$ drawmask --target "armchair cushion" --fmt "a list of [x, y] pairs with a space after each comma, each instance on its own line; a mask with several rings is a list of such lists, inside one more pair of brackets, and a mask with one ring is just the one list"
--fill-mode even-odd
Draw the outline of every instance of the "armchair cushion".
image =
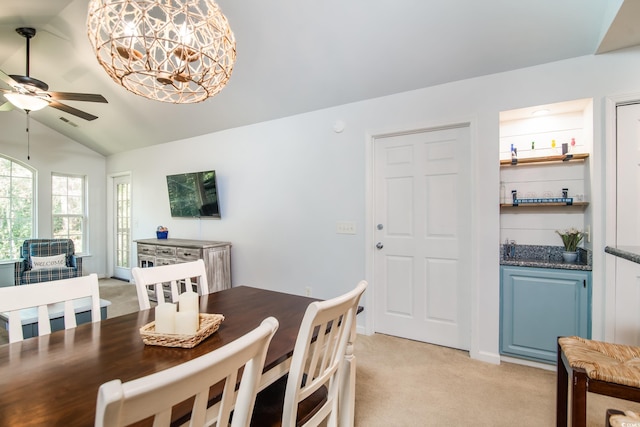
[[78, 271], [76, 268], [68, 267], [52, 267], [52, 268], [29, 270], [24, 271], [20, 277], [21, 285], [44, 282], [45, 281], [50, 281], [78, 277]]
[[36, 256], [31, 256], [31, 269], [33, 270], [45, 268], [60, 267], [67, 267], [67, 255], [63, 253], [57, 255], [40, 257]]

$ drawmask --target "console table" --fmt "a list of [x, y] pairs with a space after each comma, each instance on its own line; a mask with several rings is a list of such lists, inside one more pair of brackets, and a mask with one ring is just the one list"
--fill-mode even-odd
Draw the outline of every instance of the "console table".
[[232, 244], [227, 242], [180, 239], [168, 239], [146, 239], [134, 240], [137, 244], [137, 252], [138, 266], [142, 268], [194, 261], [199, 259], [203, 259], [207, 273], [208, 288], [210, 292], [231, 288], [230, 249]]

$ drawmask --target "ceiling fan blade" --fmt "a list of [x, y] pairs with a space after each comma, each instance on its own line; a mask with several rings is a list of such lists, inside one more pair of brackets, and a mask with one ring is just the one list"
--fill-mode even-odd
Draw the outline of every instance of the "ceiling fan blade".
[[0, 112], [10, 111], [13, 110], [13, 106], [9, 101], [5, 102], [1, 105], [0, 106]]
[[7, 87], [13, 90], [16, 85], [17, 87], [17, 83], [8, 75], [1, 70], [0, 71], [0, 81], [4, 83], [5, 84], [1, 86], [9, 86]]
[[108, 102], [102, 95], [96, 94], [76, 93], [62, 92], [45, 92], [52, 98], [58, 100], [82, 101], [91, 102], [95, 102], [106, 103]]
[[98, 117], [93, 115], [77, 109], [61, 103], [54, 100], [49, 100], [49, 106], [62, 111], [68, 113], [86, 120], [91, 121], [97, 119]]

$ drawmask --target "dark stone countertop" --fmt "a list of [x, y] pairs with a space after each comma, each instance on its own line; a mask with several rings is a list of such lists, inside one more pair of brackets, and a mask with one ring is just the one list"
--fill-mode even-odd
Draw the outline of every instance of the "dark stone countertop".
[[510, 245], [502, 245], [500, 248], [501, 252], [500, 261], [500, 265], [543, 268], [592, 271], [592, 255], [591, 251], [582, 248], [578, 248], [578, 261], [575, 263], [566, 263], [562, 258], [562, 253], [565, 247], [559, 246], [531, 245], [515, 245], [513, 251], [510, 251]]
[[575, 263], [566, 263], [563, 261], [556, 262], [552, 262], [536, 260], [526, 260], [522, 259], [520, 260], [501, 260], [500, 265], [518, 266], [525, 267], [533, 267], [542, 268], [557, 269], [580, 270], [591, 271], [592, 267], [591, 265]]
[[617, 247], [605, 246], [605, 252], [613, 255], [636, 263], [640, 263], [640, 246], [621, 246]]

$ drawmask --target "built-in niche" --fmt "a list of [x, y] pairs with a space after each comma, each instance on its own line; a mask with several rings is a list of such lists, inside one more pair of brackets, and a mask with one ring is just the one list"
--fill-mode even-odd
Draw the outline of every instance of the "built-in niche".
[[[501, 242], [514, 241], [518, 244], [562, 246], [562, 241], [555, 231], [574, 227], [589, 232], [591, 215], [589, 166], [592, 160], [593, 134], [593, 99], [576, 100], [500, 112], [500, 193], [499, 197]], [[514, 207], [514, 196], [519, 203]]]

